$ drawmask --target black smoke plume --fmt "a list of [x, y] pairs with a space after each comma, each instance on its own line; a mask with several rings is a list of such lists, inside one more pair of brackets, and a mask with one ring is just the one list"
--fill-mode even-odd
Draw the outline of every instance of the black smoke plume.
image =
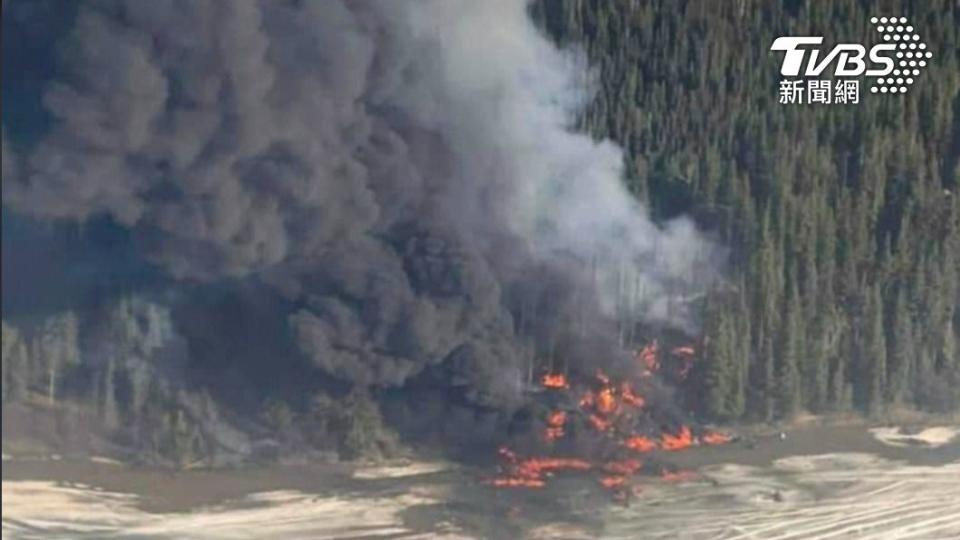
[[576, 51], [559, 51], [533, 24], [522, 1], [481, 1], [106, 0], [81, 3], [69, 34], [60, 37], [56, 77], [44, 88], [43, 105], [52, 122], [36, 143], [3, 146], [3, 202], [10, 210], [42, 220], [80, 222], [105, 216], [129, 230], [140, 253], [183, 287], [244, 280], [267, 286], [283, 298], [291, 342], [321, 371], [352, 384], [399, 388], [431, 366], [442, 366], [449, 383], [473, 403], [507, 410], [523, 401], [522, 385], [536, 359], [545, 357], [569, 370], [590, 372], [619, 353], [617, 321], [654, 321], [688, 328], [692, 321], [670, 303], [704, 289], [717, 253], [687, 219], [656, 226], [622, 185], [622, 153], [615, 144], [574, 131], [577, 114], [590, 97], [590, 71]]

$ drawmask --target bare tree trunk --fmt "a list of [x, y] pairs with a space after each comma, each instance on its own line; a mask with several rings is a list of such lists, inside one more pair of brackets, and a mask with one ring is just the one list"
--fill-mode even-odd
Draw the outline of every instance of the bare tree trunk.
[[56, 405], [56, 391], [57, 369], [57, 360], [52, 356], [48, 361], [48, 398], [50, 406], [52, 407]]

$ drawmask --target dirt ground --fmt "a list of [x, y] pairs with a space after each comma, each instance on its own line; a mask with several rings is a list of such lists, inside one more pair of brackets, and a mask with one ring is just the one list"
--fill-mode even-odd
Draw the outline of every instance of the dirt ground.
[[[238, 498], [250, 493], [278, 490], [294, 490], [319, 494], [356, 485], [353, 465], [324, 465], [252, 467], [227, 470], [194, 470], [175, 473], [167, 471], [133, 468], [118, 464], [84, 461], [20, 459], [3, 463], [2, 481], [21, 480], [46, 480], [93, 486], [107, 491], [139, 494], [143, 509], [156, 512], [179, 511]], [[836, 453], [867, 453], [891, 460], [903, 461], [915, 465], [935, 465], [960, 460], [960, 438], [938, 448], [895, 447], [882, 443], [863, 426], [813, 426], [785, 430], [786, 439], [780, 440], [779, 433], [767, 430], [754, 434], [746, 434], [728, 445], [695, 447], [682, 452], [658, 453], [656, 457], [666, 463], [682, 469], [698, 469], [709, 465], [728, 464], [762, 467], [788, 456]], [[459, 473], [467, 475], [480, 472], [461, 469]]]
[[[926, 448], [906, 446], [901, 447], [885, 444], [872, 435], [866, 425], [809, 425], [782, 429], [786, 439], [780, 440], [779, 430], [763, 429], [745, 430], [736, 441], [726, 445], [693, 448], [684, 452], [674, 453], [666, 457], [667, 461], [683, 468], [696, 468], [716, 464], [731, 464], [755, 466], [770, 466], [774, 461], [788, 456], [854, 452], [867, 453], [891, 460], [903, 461], [915, 465], [938, 465], [960, 460], [960, 437], [945, 445], [934, 448]], [[905, 430], [920, 429], [920, 425]]]
[[370, 468], [341, 465], [285, 466], [177, 473], [136, 469], [115, 463], [3, 457], [3, 538], [12, 538], [314, 538], [676, 538], [679, 530], [685, 538], [933, 538], [960, 537], [960, 436], [939, 446], [883, 443], [863, 425], [804, 426], [785, 430], [784, 440], [773, 430], [744, 431], [736, 442], [649, 457], [671, 466], [698, 471], [692, 480], [676, 483], [648, 476], [637, 479], [637, 494], [629, 508], [613, 503], [592, 477], [555, 478], [544, 490], [497, 490], [483, 484], [484, 470], [441, 463], [398, 462]]

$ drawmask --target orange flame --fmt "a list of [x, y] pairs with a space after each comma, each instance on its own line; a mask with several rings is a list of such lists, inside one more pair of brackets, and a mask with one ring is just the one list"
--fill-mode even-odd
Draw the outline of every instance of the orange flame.
[[565, 375], [561, 373], [551, 374], [553, 373], [546, 373], [541, 379], [542, 385], [547, 388], [560, 389], [564, 389], [569, 388], [569, 384]]
[[589, 421], [595, 429], [602, 432], [608, 430], [611, 426], [611, 422], [595, 414], [591, 414], [588, 418]]
[[560, 438], [562, 438], [565, 432], [564, 427], [566, 420], [566, 413], [563, 411], [554, 411], [547, 416], [547, 424], [548, 426], [545, 431], [545, 438], [549, 441], [554, 441]]
[[565, 432], [563, 428], [551, 427], [547, 427], [544, 433], [544, 437], [551, 442], [558, 440], [564, 436]]
[[552, 472], [562, 470], [571, 470], [584, 471], [592, 468], [592, 464], [585, 460], [574, 458], [531, 458], [520, 460], [515, 453], [504, 447], [499, 449], [499, 455], [509, 462], [506, 475], [495, 478], [487, 482], [496, 487], [522, 487], [539, 488], [545, 486], [545, 477]]
[[602, 486], [609, 489], [618, 488], [623, 486], [626, 481], [626, 477], [617, 475], [616, 476], [610, 475], [612, 476], [602, 476], [599, 480]]
[[621, 384], [621, 394], [623, 401], [637, 408], [643, 408], [645, 405], [645, 399], [641, 396], [635, 393], [628, 381]]
[[613, 474], [624, 475], [633, 474], [642, 468], [643, 464], [642, 460], [632, 459], [625, 459], [625, 460], [609, 462], [603, 467], [605, 471]]
[[[716, 445], [728, 442], [733, 438], [725, 433], [709, 431], [695, 438], [690, 426], [682, 426], [674, 433], [664, 432], [656, 438], [640, 434], [622, 433], [628, 427], [636, 424], [634, 416], [647, 405], [644, 397], [636, 391], [630, 380], [614, 380], [598, 369], [595, 382], [580, 395], [579, 404], [586, 421], [597, 432], [615, 435], [621, 446], [638, 453], [649, 453], [657, 450], [672, 451], [682, 450], [696, 444]], [[569, 457], [520, 457], [506, 446], [498, 449], [502, 460], [500, 476], [485, 482], [498, 487], [543, 488], [551, 475], [561, 471], [597, 471], [599, 483], [612, 491], [615, 497], [622, 496], [628, 499], [633, 490], [629, 484], [630, 476], [643, 468], [643, 461], [633, 458], [603, 462], [592, 461]], [[544, 438], [552, 442], [564, 437], [572, 414], [568, 411], [554, 410], [546, 414]], [[660, 368], [657, 342], [653, 341], [637, 352], [637, 359], [647, 375]], [[693, 364], [694, 349], [691, 345], [672, 349], [671, 369], [679, 364], [682, 376]], [[565, 374], [549, 372], [543, 375], [540, 381], [544, 387], [552, 389], [570, 389], [570, 382]], [[664, 481], [681, 481], [695, 478], [697, 473], [690, 471], [663, 471], [661, 476]], [[576, 424], [578, 428], [581, 414], [576, 414]]]
[[597, 411], [606, 414], [611, 414], [616, 410], [617, 404], [613, 394], [613, 390], [608, 387], [603, 389], [597, 394], [596, 401], [596, 407]]
[[498, 449], [498, 454], [502, 458], [512, 463], [517, 461], [517, 457], [515, 453], [505, 446]]
[[644, 369], [644, 374], [648, 375], [658, 370], [659, 368], [659, 363], [657, 359], [658, 347], [658, 342], [655, 340], [644, 346], [637, 354], [637, 359]]
[[636, 451], [643, 453], [650, 452], [657, 448], [656, 442], [651, 439], [641, 435], [635, 435], [624, 441], [624, 446]]
[[580, 407], [585, 408], [592, 406], [594, 402], [594, 395], [592, 391], [587, 390], [580, 399], [579, 403]]
[[708, 432], [701, 437], [701, 442], [708, 445], [718, 445], [728, 443], [732, 438], [730, 435], [718, 432]]
[[521, 461], [517, 464], [513, 476], [517, 477], [542, 480], [545, 475], [552, 472], [562, 470], [575, 470], [584, 471], [593, 468], [591, 464], [585, 460], [574, 458], [532, 458]]
[[693, 443], [693, 437], [690, 428], [687, 426], [682, 426], [678, 434], [676, 435], [672, 435], [668, 433], [664, 433], [661, 437], [661, 449], [668, 451], [675, 451], [684, 449], [690, 447]]
[[593, 467], [588, 461], [577, 458], [530, 458], [519, 463], [518, 469], [523, 475], [538, 476], [544, 473], [559, 470], [588, 470]]

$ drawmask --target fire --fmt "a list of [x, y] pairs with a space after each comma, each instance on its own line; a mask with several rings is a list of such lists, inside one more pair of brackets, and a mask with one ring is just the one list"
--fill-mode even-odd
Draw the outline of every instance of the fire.
[[661, 437], [661, 449], [668, 451], [675, 451], [684, 449], [690, 447], [694, 442], [691, 430], [688, 426], [682, 426], [677, 435], [672, 435], [668, 433], [664, 433]]
[[616, 410], [617, 404], [613, 394], [613, 390], [609, 387], [605, 387], [597, 394], [595, 406], [598, 412], [605, 414], [611, 414]]
[[[641, 454], [657, 451], [679, 451], [697, 444], [716, 445], [728, 442], [733, 438], [721, 432], [707, 431], [695, 437], [691, 426], [681, 425], [676, 431], [664, 432], [657, 436], [641, 433], [638, 429], [652, 419], [644, 396], [634, 384], [639, 381], [616, 379], [599, 370], [591, 380], [575, 382], [580, 411], [551, 410], [545, 415], [543, 440], [551, 443], [566, 437], [571, 428], [581, 432], [583, 427], [603, 437], [602, 449], [614, 450], [608, 443], [620, 446], [620, 458], [633, 452]], [[595, 461], [573, 457], [547, 456], [521, 457], [507, 447], [501, 447], [499, 451], [501, 461], [500, 475], [486, 482], [497, 487], [543, 488], [554, 474], [573, 471], [594, 471], [601, 486], [611, 490], [615, 498], [623, 496], [627, 502], [634, 489], [630, 478], [644, 468], [643, 461], [634, 457], [600, 461]], [[636, 357], [645, 377], [660, 369], [658, 342], [653, 341], [638, 351]], [[695, 350], [691, 345], [671, 349], [670, 374], [684, 374], [694, 362]], [[572, 381], [563, 373], [547, 372], [541, 378], [542, 387], [560, 391], [570, 390]], [[664, 481], [679, 481], [694, 478], [696, 473], [689, 471], [662, 471], [661, 476]], [[555, 449], [564, 448], [558, 444]]]
[[588, 419], [592, 426], [598, 431], [603, 432], [608, 430], [611, 426], [611, 422], [595, 414], [591, 414]]
[[517, 455], [507, 448], [503, 447], [498, 452], [507, 462], [505, 475], [493, 479], [487, 483], [497, 487], [522, 487], [539, 488], [546, 485], [546, 477], [557, 471], [567, 470], [580, 471], [590, 470], [593, 466], [589, 461], [576, 458], [535, 458], [519, 459]]
[[626, 476], [612, 476], [602, 476], [599, 481], [603, 487], [610, 489], [623, 487], [626, 481]]
[[594, 396], [592, 392], [588, 390], [583, 395], [579, 401], [580, 408], [587, 408], [592, 406], [594, 402]]
[[554, 441], [559, 439], [563, 437], [565, 432], [564, 432], [563, 428], [548, 427], [545, 431], [545, 438], [549, 441]]
[[562, 438], [565, 432], [564, 427], [566, 420], [566, 413], [563, 411], [553, 411], [547, 418], [547, 427], [545, 431], [545, 438], [549, 441], [554, 441], [560, 438]]
[[641, 435], [633, 435], [624, 441], [624, 446], [638, 452], [645, 453], [653, 451], [657, 448], [657, 443], [651, 439]]
[[578, 470], [582, 471], [591, 469], [592, 465], [588, 461], [577, 458], [530, 458], [519, 462], [517, 466], [518, 470], [525, 476], [540, 476], [545, 473], [560, 470]]
[[546, 373], [541, 379], [541, 383], [545, 388], [560, 389], [565, 389], [569, 388], [569, 384], [565, 375], [561, 373]]
[[623, 382], [621, 386], [621, 396], [623, 401], [637, 408], [643, 408], [645, 405], [645, 399], [641, 396], [635, 393], [629, 382]]
[[566, 419], [566, 413], [563, 411], [554, 411], [549, 415], [547, 420], [547, 424], [552, 427], [560, 427], [565, 423]]
[[730, 442], [732, 438], [730, 435], [718, 432], [708, 432], [700, 438], [702, 443], [709, 445], [717, 445], [724, 444]]
[[614, 419], [621, 411], [621, 404], [627, 404], [639, 408], [643, 406], [645, 402], [642, 397], [635, 393], [628, 382], [622, 383], [617, 392], [617, 387], [612, 384], [610, 377], [598, 369], [595, 379], [601, 384], [601, 388], [595, 392], [587, 389], [582, 395], [578, 405], [588, 413], [587, 419], [596, 430], [603, 432], [609, 430], [613, 423]]
[[599, 482], [603, 487], [614, 490], [619, 490], [625, 487], [627, 482], [628, 477], [641, 469], [643, 465], [642, 461], [635, 459], [625, 459], [625, 460], [609, 462], [603, 466], [603, 470], [606, 474], [600, 477]]
[[657, 339], [646, 345], [637, 353], [636, 357], [641, 366], [645, 369], [643, 375], [648, 376], [659, 369], [659, 362], [657, 358], [658, 348], [658, 344]]

